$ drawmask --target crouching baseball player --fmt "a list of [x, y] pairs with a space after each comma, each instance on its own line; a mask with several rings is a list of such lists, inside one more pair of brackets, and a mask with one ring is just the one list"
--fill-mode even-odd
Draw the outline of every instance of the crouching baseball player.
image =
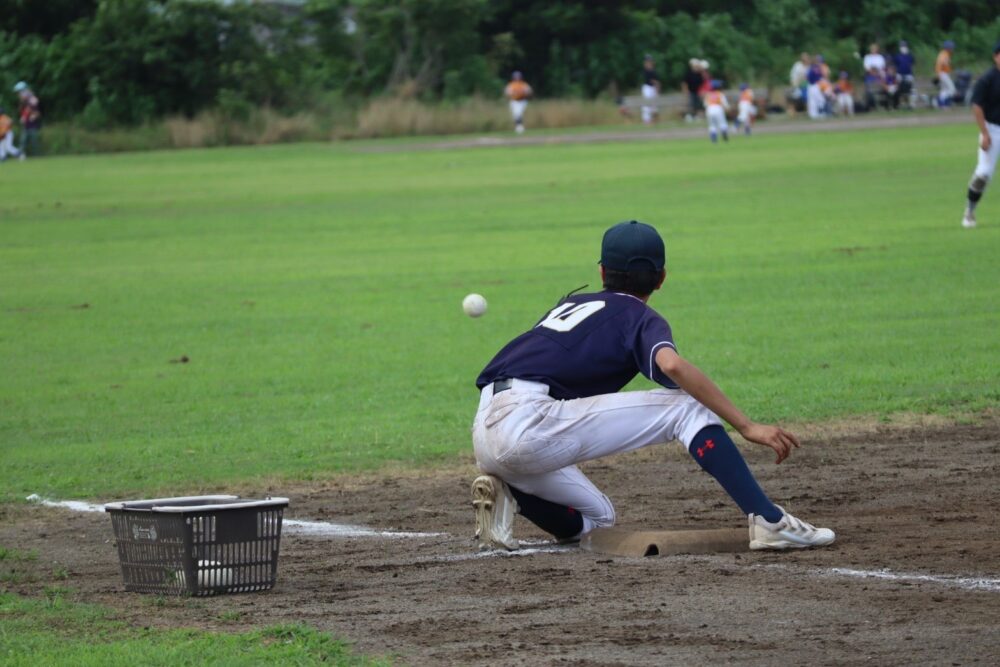
[[[578, 463], [673, 440], [681, 441], [699, 466], [713, 476], [748, 517], [750, 549], [785, 549], [827, 545], [835, 539], [833, 531], [803, 522], [770, 501], [756, 481], [740, 453], [722, 426], [722, 417], [750, 441], [773, 449], [780, 464], [799, 443], [794, 435], [778, 427], [754, 422], [741, 412], [708, 377], [678, 354], [669, 324], [646, 303], [666, 278], [664, 241], [653, 227], [631, 220], [610, 228], [603, 237], [600, 262], [604, 291], [567, 296], [528, 331], [507, 344], [488, 364], [475, 382], [482, 393], [473, 427], [475, 457], [482, 474], [473, 481], [472, 496], [481, 548], [518, 549], [512, 530], [515, 512], [562, 541], [574, 541], [593, 528], [613, 526], [616, 513], [610, 500], [577, 468]], [[663, 387], [649, 391], [619, 392], [639, 372]]]
[[970, 181], [967, 196], [968, 200], [962, 223], [965, 228], [972, 228], [976, 226], [975, 210], [987, 185], [993, 176], [1000, 151], [1000, 40], [994, 45], [993, 58], [995, 65], [976, 82], [972, 96], [972, 109], [979, 131], [979, 145], [977, 165]]

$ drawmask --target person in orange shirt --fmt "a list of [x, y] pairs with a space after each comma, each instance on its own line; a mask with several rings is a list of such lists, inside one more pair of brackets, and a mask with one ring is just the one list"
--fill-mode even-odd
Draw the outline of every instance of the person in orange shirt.
[[743, 83], [739, 85], [740, 95], [738, 105], [738, 114], [736, 124], [738, 129], [742, 127], [748, 137], [751, 133], [751, 127], [757, 114], [757, 108], [754, 103], [754, 93], [747, 83]]
[[836, 107], [838, 115], [854, 116], [854, 110], [853, 85], [850, 80], [848, 72], [840, 71], [839, 78], [834, 90], [836, 97]]
[[523, 74], [519, 71], [514, 71], [510, 81], [505, 88], [505, 95], [509, 101], [510, 110], [515, 126], [515, 130], [518, 134], [522, 134], [524, 130], [523, 116], [530, 98], [533, 94], [532, 88], [523, 79]]
[[721, 91], [721, 82], [714, 79], [711, 83], [711, 89], [704, 95], [704, 105], [706, 109], [706, 116], [708, 123], [710, 138], [713, 143], [717, 143], [720, 132], [724, 141], [728, 142], [728, 125], [726, 117], [726, 112], [729, 108], [728, 102], [725, 96]]
[[956, 93], [956, 88], [951, 77], [952, 68], [951, 59], [955, 47], [955, 43], [951, 40], [947, 40], [942, 45], [942, 49], [939, 53], [935, 65], [935, 73], [938, 80], [939, 90], [938, 102], [940, 107], [946, 107], [950, 106]]
[[23, 160], [24, 156], [23, 153], [15, 147], [13, 142], [14, 136], [12, 119], [6, 112], [4, 108], [0, 107], [0, 162], [5, 161], [9, 155], [18, 157]]

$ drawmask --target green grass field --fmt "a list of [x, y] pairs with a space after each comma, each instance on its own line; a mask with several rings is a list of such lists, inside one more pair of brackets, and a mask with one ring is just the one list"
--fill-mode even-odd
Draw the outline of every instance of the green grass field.
[[[706, 370], [756, 418], [797, 422], [905, 411], [961, 414], [1000, 404], [997, 292], [1000, 206], [988, 195], [977, 231], [959, 228], [962, 195], [974, 157], [969, 127], [768, 137], [764, 135], [722, 146], [696, 141], [370, 154], [355, 152], [364, 144], [298, 146], [50, 159], [0, 166], [0, 503], [21, 501], [28, 494], [99, 499], [223, 490], [264, 480], [294, 483], [393, 463], [432, 465], [469, 450], [469, 426], [476, 403], [475, 375], [501, 344], [532, 324], [559, 296], [587, 282], [596, 287], [598, 246], [604, 228], [633, 217], [655, 224], [666, 237], [670, 277], [651, 303], [670, 319], [682, 352]], [[0, 662], [7, 664], [358, 664], [366, 661], [330, 636], [304, 626], [280, 626], [239, 633], [133, 628], [115, 611], [76, 602], [68, 572], [46, 574], [38, 555], [3, 544], [0, 548]], [[479, 321], [462, 315], [460, 299], [473, 290], [487, 295], [491, 310]], [[36, 589], [34, 597], [3, 593], [10, 587]]]
[[180, 630], [166, 631], [132, 627], [116, 618], [112, 612], [99, 606], [75, 603], [64, 597], [70, 591], [48, 588], [44, 598], [22, 597], [0, 592], [0, 662], [9, 666], [64, 665], [78, 667], [130, 667], [136, 665], [175, 667], [182, 665], [371, 665], [386, 664], [353, 654], [347, 646], [326, 634], [304, 626], [276, 626], [251, 632], [233, 633]]
[[[0, 166], [0, 411], [0, 499], [12, 501], [33, 492], [58, 497], [107, 499], [200, 491], [263, 478], [305, 480], [378, 467], [388, 461], [429, 464], [468, 451], [477, 372], [503, 343], [532, 324], [559, 296], [585, 283], [596, 286], [599, 238], [607, 226], [634, 217], [657, 225], [667, 240], [669, 281], [650, 303], [669, 318], [682, 353], [702, 367], [754, 417], [792, 422], [901, 411], [957, 413], [1000, 403], [997, 285], [1000, 281], [1000, 194], [984, 199], [979, 230], [959, 227], [964, 190], [974, 159], [969, 126], [751, 138], [713, 147], [708, 140], [433, 152], [358, 154], [360, 144], [291, 146], [50, 159]], [[459, 301], [474, 290], [487, 296], [491, 311], [478, 321], [463, 316]]]

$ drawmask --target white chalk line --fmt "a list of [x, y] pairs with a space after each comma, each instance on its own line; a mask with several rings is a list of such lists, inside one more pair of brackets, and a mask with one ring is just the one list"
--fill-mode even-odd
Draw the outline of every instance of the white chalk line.
[[992, 577], [977, 577], [962, 575], [945, 574], [941, 575], [910, 572], [897, 572], [887, 569], [872, 570], [836, 567], [822, 568], [804, 568], [778, 564], [769, 565], [753, 565], [754, 569], [778, 569], [822, 576], [881, 580], [910, 583], [929, 583], [967, 590], [973, 590], [993, 592], [1000, 592], [1000, 578]]
[[[978, 577], [954, 574], [930, 574], [915, 572], [898, 572], [887, 569], [874, 570], [834, 567], [806, 567], [784, 564], [751, 564], [743, 567], [761, 570], [778, 570], [810, 576], [858, 579], [868, 579], [912, 583], [925, 583], [972, 591], [1000, 592], [1000, 577]], [[289, 532], [305, 535], [347, 538], [361, 537], [416, 538], [453, 537], [446, 533], [409, 532], [401, 531], [382, 531], [362, 526], [292, 519], [284, 519], [283, 524]], [[521, 541], [527, 547], [514, 551], [492, 550], [463, 553], [432, 557], [415, 561], [419, 563], [454, 562], [493, 558], [518, 557], [552, 553], [572, 552], [578, 548], [574, 545], [558, 545], [541, 541]], [[103, 506], [79, 501], [54, 501], [32, 494], [25, 499], [37, 504], [80, 512], [104, 512]]]
[[[384, 531], [356, 525], [303, 520], [285, 518], [282, 523], [285, 530], [289, 533], [313, 536], [320, 536], [344, 538], [365, 537], [377, 537], [398, 539], [417, 538], [450, 537], [447, 533], [412, 532], [398, 531]], [[96, 504], [70, 500], [62, 501], [57, 501], [44, 498], [36, 494], [31, 494], [26, 500], [43, 506], [60, 508], [78, 512], [104, 512], [104, 506]]]

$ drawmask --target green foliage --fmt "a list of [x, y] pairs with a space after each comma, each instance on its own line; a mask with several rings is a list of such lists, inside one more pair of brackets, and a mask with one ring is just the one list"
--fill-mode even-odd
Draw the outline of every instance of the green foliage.
[[41, 96], [47, 119], [74, 119], [90, 130], [120, 124], [139, 124], [174, 113], [190, 117], [217, 106], [225, 117], [245, 120], [251, 107], [270, 107], [289, 114], [306, 109], [320, 110], [332, 91], [345, 103], [387, 94], [430, 101], [499, 96], [504, 81], [515, 68], [523, 71], [541, 97], [617, 95], [637, 88], [643, 54], [656, 55], [659, 71], [668, 89], [680, 84], [689, 57], [708, 58], [714, 75], [732, 82], [783, 83], [798, 51], [824, 52], [835, 67], [861, 74], [854, 53], [876, 39], [892, 51], [900, 38], [909, 40], [924, 69], [946, 35], [959, 42], [956, 63], [978, 70], [988, 64], [987, 56], [1000, 24], [991, 3], [949, 0], [848, 0], [836, 3], [802, 0], [627, 1], [613, 4], [599, 0], [309, 0], [293, 9], [249, 0], [210, 2], [199, 0], [100, 0], [85, 2], [19, 0], [0, 14], [0, 100], [12, 101], [10, 88], [16, 80], [27, 79]]
[[[993, 226], [1000, 199], [986, 196], [979, 210], [982, 229], [972, 233], [960, 228], [961, 200], [974, 159], [967, 126], [760, 136], [715, 147], [706, 140], [417, 152], [361, 152], [362, 148], [405, 148], [405, 142], [297, 145], [32, 160], [1, 166], [5, 194], [0, 204], [4, 243], [0, 247], [0, 461], [0, 499], [13, 500], [35, 493], [63, 498], [107, 498], [212, 491], [257, 480], [314, 479], [401, 462], [412, 467], [470, 453], [469, 427], [477, 401], [474, 378], [495, 351], [534, 322], [554, 298], [596, 278], [596, 246], [605, 227], [631, 215], [656, 224], [665, 235], [670, 261], [668, 282], [651, 300], [672, 324], [681, 352], [706, 370], [752, 417], [792, 421], [903, 411], [960, 413], [1000, 405], [996, 308], [1000, 239]], [[483, 292], [491, 306], [485, 318], [467, 319], [458, 305], [468, 292]]]

